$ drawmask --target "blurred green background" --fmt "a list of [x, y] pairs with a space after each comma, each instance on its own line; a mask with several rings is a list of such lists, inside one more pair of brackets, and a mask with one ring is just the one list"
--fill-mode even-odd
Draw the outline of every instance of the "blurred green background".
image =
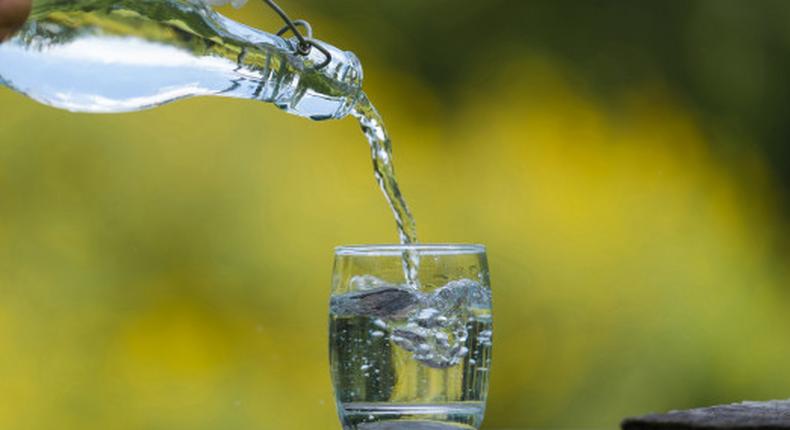
[[[495, 304], [495, 348], [486, 428], [613, 428], [626, 415], [731, 401], [790, 397], [788, 202], [790, 179], [790, 3], [781, 0], [609, 1], [362, 1], [282, 0], [292, 16], [310, 18], [318, 37], [358, 53], [366, 70], [366, 91], [382, 112], [393, 135], [397, 171], [424, 242], [478, 242], [488, 244]], [[353, 120], [317, 123], [286, 115], [272, 106], [228, 99], [195, 99], [140, 113], [109, 116], [77, 115], [46, 108], [6, 89], [0, 89], [0, 429], [338, 429], [327, 365], [327, 307], [334, 245], [395, 242], [394, 221], [372, 178], [368, 148]], [[233, 18], [273, 31], [280, 26], [273, 13], [254, 1], [242, 10], [221, 9]]]

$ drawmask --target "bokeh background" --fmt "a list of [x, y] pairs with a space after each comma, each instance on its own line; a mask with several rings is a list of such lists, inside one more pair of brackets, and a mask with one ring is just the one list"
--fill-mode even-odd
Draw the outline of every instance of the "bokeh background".
[[[615, 428], [623, 416], [731, 401], [790, 397], [790, 257], [788, 239], [790, 167], [790, 3], [780, 0], [552, 1], [282, 0], [291, 15], [310, 19], [319, 37], [356, 52], [366, 68], [366, 91], [382, 112], [393, 135], [397, 171], [424, 242], [478, 242], [488, 244], [495, 303], [495, 351], [486, 428]], [[394, 222], [374, 182], [366, 144], [353, 120], [317, 123], [287, 115], [268, 105], [225, 99], [192, 99], [147, 112], [112, 116], [73, 115], [40, 105], [0, 88], [0, 429], [338, 429], [327, 365], [327, 306], [334, 245], [395, 242]], [[280, 25], [271, 11], [254, 1], [242, 10], [221, 9], [238, 20], [273, 31]]]

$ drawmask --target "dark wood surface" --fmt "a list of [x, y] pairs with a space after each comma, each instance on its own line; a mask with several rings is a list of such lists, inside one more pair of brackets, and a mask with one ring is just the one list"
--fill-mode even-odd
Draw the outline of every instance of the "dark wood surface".
[[777, 401], [754, 402], [747, 402], [663, 413], [625, 419], [621, 424], [622, 430], [682, 430], [713, 429], [717, 430], [732, 429], [745, 430], [749, 429], [760, 430], [790, 430], [790, 400], [775, 400]]

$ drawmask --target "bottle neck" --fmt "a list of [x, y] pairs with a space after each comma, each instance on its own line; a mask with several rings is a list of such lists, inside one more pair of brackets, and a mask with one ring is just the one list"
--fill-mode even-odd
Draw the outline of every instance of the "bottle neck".
[[[300, 55], [296, 50], [297, 40], [283, 38], [242, 24], [216, 13], [212, 13], [213, 18], [228, 36], [243, 42], [247, 48], [239, 59], [240, 75], [251, 73], [259, 77], [256, 83], [241, 82], [225, 95], [234, 97], [251, 98], [275, 104], [287, 112], [317, 120], [342, 118], [350, 113], [361, 93], [363, 74], [359, 61], [353, 53], [339, 49], [320, 41], [322, 49], [313, 48], [307, 55]], [[263, 56], [257, 55], [264, 48], [269, 54], [262, 63]], [[330, 62], [322, 68], [317, 66], [326, 61], [328, 53]]]

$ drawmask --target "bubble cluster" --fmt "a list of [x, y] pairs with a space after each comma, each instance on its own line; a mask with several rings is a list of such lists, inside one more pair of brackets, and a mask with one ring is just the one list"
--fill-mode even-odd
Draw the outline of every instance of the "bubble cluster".
[[[423, 293], [384, 282], [372, 276], [366, 275], [353, 278], [351, 282], [356, 292], [334, 297], [332, 301], [332, 312], [338, 315], [348, 315], [374, 317], [373, 323], [378, 329], [370, 332], [371, 336], [377, 338], [387, 336], [396, 345], [412, 353], [415, 360], [434, 368], [446, 368], [459, 364], [469, 352], [466, 345], [469, 334], [466, 322], [475, 320], [475, 311], [490, 309], [491, 301], [490, 290], [481, 286], [478, 282], [465, 279], [453, 281], [431, 292]], [[477, 337], [478, 344], [488, 346], [491, 341], [491, 330], [486, 330]]]

